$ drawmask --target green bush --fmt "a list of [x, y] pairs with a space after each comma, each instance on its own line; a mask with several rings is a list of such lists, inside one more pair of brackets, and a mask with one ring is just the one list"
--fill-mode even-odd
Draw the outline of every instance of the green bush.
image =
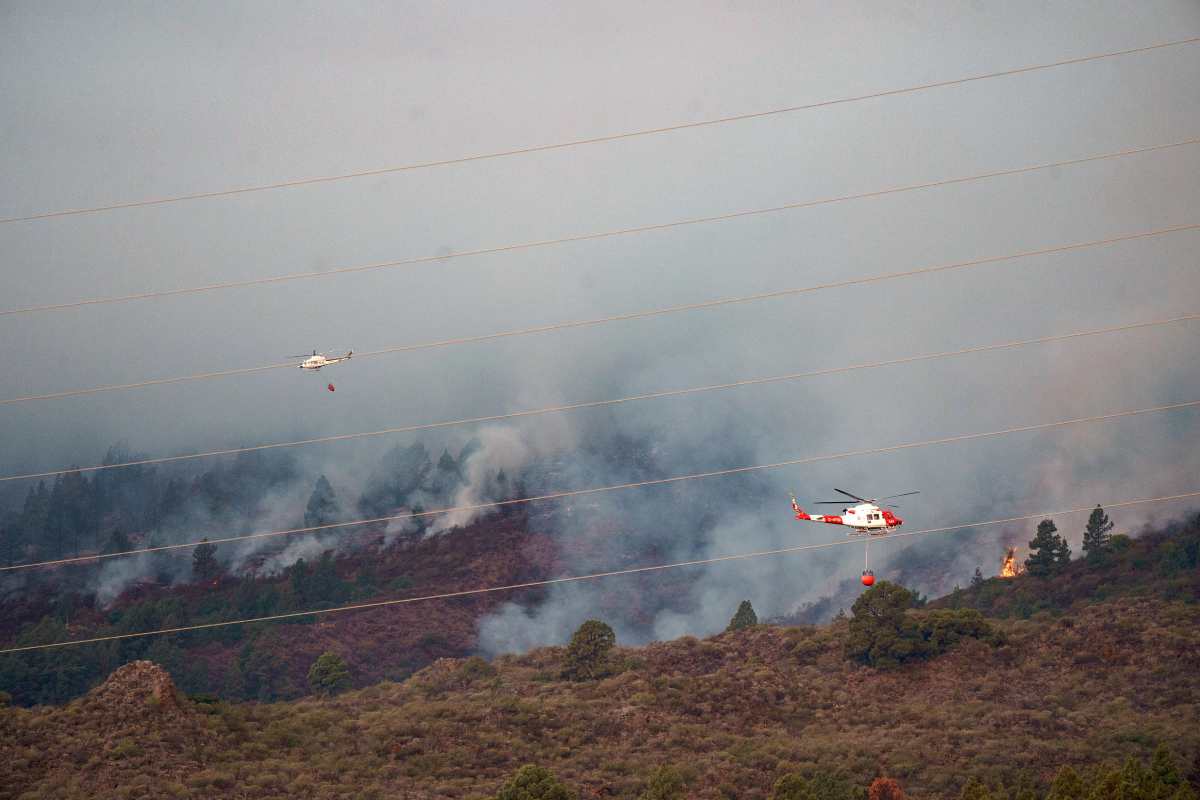
[[660, 766], [652, 772], [643, 791], [639, 796], [639, 800], [678, 800], [684, 796], [685, 790], [685, 782], [682, 774], [677, 768], [670, 766]]
[[964, 638], [973, 638], [999, 644], [1003, 639], [976, 609], [941, 609], [920, 612], [918, 617], [909, 616], [908, 611], [916, 601], [911, 592], [901, 586], [883, 581], [862, 594], [852, 607], [853, 617], [850, 621], [845, 650], [847, 658], [878, 668], [891, 668], [910, 660], [931, 657], [942, 653]]
[[1045, 800], [1086, 800], [1086, 792], [1084, 784], [1081, 778], [1069, 765], [1059, 770], [1052, 783]]
[[797, 773], [790, 773], [778, 779], [773, 788], [769, 800], [816, 800], [815, 796], [804, 777]]
[[567, 648], [563, 673], [564, 678], [578, 681], [591, 680], [607, 676], [611, 671], [610, 652], [615, 644], [615, 635], [611, 627], [601, 620], [586, 620], [574, 634]]
[[308, 675], [308, 681], [311, 688], [315, 693], [329, 695], [334, 694], [349, 687], [351, 682], [349, 671], [346, 662], [339, 656], [331, 651], [327, 651], [318, 657], [310, 669]]
[[958, 800], [992, 800], [992, 795], [989, 791], [984, 783], [975, 777], [971, 777], [964, 786]]
[[519, 769], [502, 787], [496, 795], [496, 800], [572, 800], [573, 793], [547, 769], [531, 764], [527, 764]]
[[911, 659], [925, 656], [927, 647], [916, 622], [905, 613], [913, 604], [913, 594], [903, 587], [887, 581], [882, 581], [863, 593], [853, 605], [844, 651], [848, 658], [878, 668], [891, 668]]

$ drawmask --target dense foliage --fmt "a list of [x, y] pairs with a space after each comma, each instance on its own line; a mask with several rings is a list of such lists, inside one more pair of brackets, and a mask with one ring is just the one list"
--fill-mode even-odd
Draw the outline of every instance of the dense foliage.
[[1070, 549], [1065, 539], [1057, 533], [1057, 527], [1051, 519], [1045, 519], [1038, 524], [1036, 534], [1029, 544], [1030, 555], [1025, 562], [1026, 571], [1031, 575], [1037, 577], [1049, 577], [1062, 573], [1070, 564]]
[[318, 694], [331, 695], [349, 688], [351, 682], [349, 670], [345, 661], [338, 654], [326, 650], [313, 664], [308, 673], [308, 682], [313, 691]]
[[523, 766], [501, 787], [496, 796], [496, 800], [573, 800], [577, 795], [573, 793], [548, 770], [536, 765], [528, 764]]
[[607, 675], [611, 670], [611, 651], [615, 644], [615, 634], [609, 625], [599, 620], [587, 620], [576, 630], [567, 648], [563, 676], [572, 680], [593, 680]]
[[884, 580], [862, 593], [853, 606], [845, 648], [847, 658], [881, 669], [893, 668], [911, 660], [928, 658], [941, 654], [964, 638], [971, 638], [996, 643], [1000, 641], [998, 634], [979, 612], [972, 609], [943, 609], [924, 612], [918, 615], [909, 613], [915, 602], [915, 596], [903, 587]]
[[758, 618], [749, 600], [744, 600], [739, 605], [726, 630], [730, 631], [748, 628], [758, 624]]
[[1111, 550], [1111, 532], [1115, 524], [1110, 520], [1101, 507], [1097, 505], [1090, 515], [1085, 528], [1082, 545], [1085, 556], [1093, 560], [1102, 558]]
[[778, 779], [772, 789], [770, 800], [866, 800], [868, 791], [867, 787], [855, 786], [850, 780], [822, 772], [808, 779], [802, 773], [790, 773]]

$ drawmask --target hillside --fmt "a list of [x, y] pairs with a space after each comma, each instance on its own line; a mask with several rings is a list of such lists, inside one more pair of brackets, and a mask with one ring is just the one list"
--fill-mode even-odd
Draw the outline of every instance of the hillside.
[[692, 797], [764, 797], [777, 776], [792, 770], [838, 771], [862, 786], [878, 773], [898, 778], [913, 798], [953, 798], [970, 774], [1012, 786], [1023, 778], [1044, 784], [1063, 763], [1081, 767], [1148, 753], [1163, 742], [1189, 762], [1200, 749], [1195, 713], [1200, 690], [1200, 605], [1149, 598], [1125, 598], [1085, 607], [1061, 618], [1001, 621], [1008, 642], [997, 648], [970, 640], [934, 660], [884, 672], [854, 665], [842, 657], [845, 622], [822, 627], [758, 627], [699, 640], [688, 638], [618, 652], [619, 674], [590, 684], [560, 680], [564, 648], [548, 648], [493, 662], [442, 659], [402, 683], [387, 682], [334, 697], [263, 705], [154, 701], [143, 687], [140, 714], [128, 710], [143, 663], [125, 666], [105, 685], [65, 707], [15, 708], [0, 713], [0, 740], [5, 748], [0, 797], [55, 798], [128, 797], [471, 797], [494, 793], [506, 775], [527, 761], [547, 766], [586, 796], [636, 797], [652, 767], [669, 763], [683, 768]]
[[[435, 536], [402, 538], [385, 544], [380, 533], [358, 532], [358, 548], [307, 565], [301, 562], [274, 576], [225, 576], [211, 583], [169, 586], [144, 584], [129, 590], [108, 607], [99, 606], [93, 597], [73, 597], [67, 603], [50, 588], [25, 592], [0, 607], [0, 640], [22, 645], [332, 607], [336, 605], [510, 584], [556, 576], [568, 571], [561, 561], [606, 540], [607, 531], [599, 528], [565, 545], [547, 531], [547, 516], [518, 509], [510, 513], [492, 515]], [[184, 692], [217, 694], [226, 699], [290, 700], [306, 694], [306, 672], [319, 654], [332, 649], [349, 660], [357, 687], [387, 679], [400, 680], [441, 657], [464, 657], [476, 651], [479, 621], [507, 601], [537, 604], [540, 590], [532, 589], [326, 615], [304, 616], [280, 623], [225, 627], [168, 637], [137, 638], [95, 647], [0, 656], [0, 688], [22, 705], [65, 702], [87, 691], [121, 663], [146, 657], [166, 667]], [[619, 613], [651, 623], [654, 610], [676, 604], [689, 577], [681, 572], [657, 576], [632, 576], [610, 580], [598, 594], [598, 614]], [[632, 550], [622, 555], [619, 567], [647, 556]]]
[[1053, 577], [1039, 578], [1024, 574], [1012, 579], [991, 578], [969, 588], [953, 592], [930, 603], [931, 607], [978, 609], [988, 617], [1028, 617], [1039, 612], [1062, 613], [1085, 604], [1116, 597], [1139, 597], [1200, 603], [1200, 515], [1193, 514], [1183, 520], [1145, 531], [1136, 538], [1115, 536], [1111, 547], [1101, 558], [1075, 558]]

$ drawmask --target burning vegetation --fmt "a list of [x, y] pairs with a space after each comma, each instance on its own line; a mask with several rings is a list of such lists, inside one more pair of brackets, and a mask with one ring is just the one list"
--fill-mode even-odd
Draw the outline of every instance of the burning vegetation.
[[1020, 574], [1021, 570], [1019, 564], [1016, 559], [1016, 547], [1010, 547], [1006, 549], [1006, 554], [998, 577], [1007, 578], [1013, 578]]

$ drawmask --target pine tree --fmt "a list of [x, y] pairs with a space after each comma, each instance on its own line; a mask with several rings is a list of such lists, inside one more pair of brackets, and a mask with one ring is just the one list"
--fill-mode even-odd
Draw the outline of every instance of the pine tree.
[[437, 497], [449, 498], [464, 481], [460, 466], [448, 450], [444, 450], [436, 465], [431, 484], [431, 490]]
[[347, 664], [340, 656], [330, 651], [325, 651], [312, 665], [307, 676], [309, 685], [314, 693], [331, 695], [350, 687], [351, 680]]
[[1029, 543], [1030, 556], [1025, 561], [1026, 572], [1037, 577], [1047, 577], [1059, 574], [1069, 564], [1070, 550], [1065, 540], [1057, 534], [1057, 528], [1051, 519], [1045, 519], [1039, 523], [1035, 537]]
[[1102, 558], [1110, 549], [1111, 531], [1114, 526], [1101, 507], [1097, 505], [1090, 515], [1084, 532], [1082, 549], [1086, 556], [1093, 561]]
[[531, 764], [523, 765], [501, 788], [496, 795], [496, 800], [573, 800], [573, 793], [547, 769]]
[[159, 528], [169, 518], [181, 511], [187, 499], [187, 489], [180, 478], [171, 478], [167, 483], [155, 507], [154, 514], [155, 527]]
[[599, 620], [592, 619], [584, 622], [574, 634], [567, 648], [563, 674], [566, 678], [579, 681], [596, 679], [608, 674], [610, 668], [609, 659], [610, 652], [615, 643], [615, 634], [610, 626]]
[[94, 499], [91, 485], [75, 466], [73, 470], [58, 475], [49, 496], [47, 523], [52, 552], [59, 556], [80, 552], [85, 542], [94, 540], [97, 516], [92, 508]]
[[21, 531], [20, 542], [25, 546], [32, 546], [34, 557], [46, 552], [50, 498], [50, 494], [44, 481], [40, 480], [37, 485], [36, 489], [31, 488], [28, 493], [22, 510], [20, 523]]
[[741, 630], [757, 625], [758, 621], [757, 616], [749, 600], [743, 600], [740, 604], [735, 614], [731, 620], [726, 630], [731, 631]]
[[102, 551], [105, 554], [109, 554], [126, 552], [133, 549], [132, 543], [127, 535], [118, 527], [110, 535]]
[[1092, 778], [1089, 784], [1086, 800], [1111, 800], [1119, 796], [1122, 776], [1121, 770], [1116, 768], [1099, 769]]
[[305, 511], [304, 522], [306, 527], [313, 527], [337, 522], [341, 516], [341, 509], [332, 486], [324, 475], [320, 475], [309, 498]]
[[1084, 782], [1071, 766], [1065, 766], [1059, 770], [1052, 783], [1045, 800], [1086, 800], [1086, 792]]
[[307, 587], [307, 600], [326, 604], [340, 602], [346, 598], [348, 588], [338, 574], [332, 551], [325, 551], [318, 562], [314, 565]]
[[1141, 761], [1130, 755], [1120, 773], [1119, 796], [1123, 800], [1155, 800], [1154, 783], [1154, 775], [1144, 767]]
[[981, 571], [981, 569], [978, 565], [971, 580], [971, 587], [975, 588], [979, 586], [985, 581]]
[[293, 600], [293, 607], [303, 607], [308, 605], [312, 596], [310, 576], [308, 567], [304, 558], [300, 558], [287, 569]]
[[192, 567], [193, 579], [198, 582], [207, 582], [215, 580], [220, 576], [222, 571], [220, 564], [216, 558], [217, 547], [205, 539], [193, 550]]

